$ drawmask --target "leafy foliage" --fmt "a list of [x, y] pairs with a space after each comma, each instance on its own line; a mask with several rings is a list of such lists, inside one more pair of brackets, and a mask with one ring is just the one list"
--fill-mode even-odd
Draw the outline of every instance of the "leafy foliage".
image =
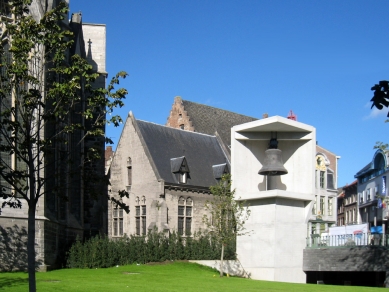
[[[380, 110], [384, 109], [382, 108], [384, 107], [388, 107], [389, 105], [389, 81], [381, 80], [383, 81], [379, 81], [379, 83], [374, 85], [374, 86], [370, 89], [374, 91], [374, 95], [372, 99], [371, 98], [372, 104], [371, 108], [375, 107]], [[389, 116], [389, 111], [388, 113], [388, 118]]]
[[[99, 236], [94, 237], [82, 243], [79, 239], [72, 245], [68, 253], [67, 267], [72, 268], [105, 268], [120, 265], [124, 265], [136, 263], [161, 262], [168, 260], [213, 260], [219, 257], [221, 249], [220, 245], [216, 245], [216, 240], [212, 234], [208, 233], [197, 232], [191, 237], [182, 237], [174, 232], [168, 235], [155, 229], [149, 231], [147, 237], [131, 235], [130, 237], [125, 236], [117, 240]], [[226, 249], [226, 259], [235, 259], [235, 242], [230, 242]]]
[[[374, 85], [374, 86], [370, 89], [374, 91], [374, 95], [371, 100], [372, 104], [371, 108], [375, 107], [380, 110], [381, 110], [385, 107], [387, 108], [389, 105], [389, 81], [381, 80], [383, 81], [379, 81], [379, 83]], [[377, 149], [385, 150], [388, 148], [388, 144], [384, 144], [383, 142], [378, 141], [374, 147], [372, 148]], [[387, 117], [389, 117], [389, 113], [388, 111]], [[385, 122], [389, 122], [388, 118]]]
[[222, 268], [224, 253], [224, 247], [236, 241], [236, 236], [247, 234], [250, 232], [245, 229], [244, 225], [250, 215], [250, 210], [245, 206], [245, 202], [235, 200], [234, 196], [235, 190], [231, 190], [231, 176], [228, 174], [224, 174], [217, 185], [210, 187], [212, 195], [213, 193], [213, 198], [211, 201], [207, 201], [205, 205], [208, 215], [204, 215], [203, 220], [210, 232], [212, 232], [213, 236], [221, 248], [221, 263], [220, 276], [222, 276]]
[[[64, 19], [68, 14], [67, 2], [62, 1], [53, 9], [45, 13], [42, 18], [37, 20], [29, 12], [31, 0], [14, 0], [9, 2], [12, 18], [2, 23], [0, 54], [0, 173], [2, 206], [7, 205], [14, 208], [21, 208], [22, 202], [28, 204], [28, 264], [30, 291], [35, 291], [35, 214], [38, 201], [42, 196], [47, 195], [46, 202], [55, 201], [54, 196], [61, 198], [61, 203], [66, 202], [67, 198], [65, 190], [74, 182], [73, 178], [78, 175], [83, 181], [87, 195], [96, 198], [104, 193], [100, 187], [104, 177], [97, 177], [96, 161], [103, 159], [104, 142], [113, 143], [110, 139], [105, 137], [105, 124], [117, 126], [122, 122], [121, 116], [111, 115], [115, 108], [122, 107], [127, 90], [122, 88], [116, 89], [120, 79], [127, 76], [127, 72], [120, 72], [113, 77], [106, 88], [96, 87], [95, 82], [105, 77], [98, 74], [87, 61], [78, 54], [70, 55], [71, 49], [75, 45], [75, 37], [72, 31], [68, 30]], [[95, 184], [90, 182], [91, 177], [101, 183]], [[89, 143], [86, 147], [86, 142], [101, 141], [101, 143]], [[78, 147], [79, 153], [75, 153], [74, 144]], [[73, 147], [67, 147], [73, 142]]]
[[375, 147], [374, 145], [374, 149], [378, 149], [385, 150], [389, 147], [389, 144], [377, 141]]

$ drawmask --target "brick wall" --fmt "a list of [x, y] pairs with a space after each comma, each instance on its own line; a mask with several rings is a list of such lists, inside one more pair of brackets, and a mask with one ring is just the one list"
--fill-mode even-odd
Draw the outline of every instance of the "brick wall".
[[190, 119], [190, 118], [184, 108], [181, 97], [177, 96], [174, 100], [173, 106], [169, 116], [167, 120], [166, 126], [174, 128], [182, 128], [182, 124], [184, 128], [184, 130], [192, 131], [194, 132], [195, 130]]

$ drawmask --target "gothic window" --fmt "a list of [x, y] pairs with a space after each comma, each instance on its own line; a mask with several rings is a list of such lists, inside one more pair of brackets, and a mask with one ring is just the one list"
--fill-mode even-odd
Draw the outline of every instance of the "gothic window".
[[128, 186], [131, 186], [132, 184], [132, 161], [130, 157], [129, 157], [127, 161], [127, 178]]
[[135, 204], [136, 202], [135, 211], [136, 231], [136, 235], [140, 235], [140, 221], [141, 219], [140, 214], [139, 197], [136, 197]]
[[116, 206], [113, 206], [112, 219], [113, 217], [113, 236], [123, 236], [123, 209]]
[[139, 202], [139, 197], [136, 198], [136, 205], [137, 205], [135, 209], [136, 233], [136, 235], [146, 235], [146, 200], [144, 196], [143, 196]]
[[146, 206], [144, 205], [140, 206], [142, 207], [142, 215], [141, 213], [142, 219], [142, 235], [146, 235]]
[[180, 197], [178, 201], [178, 234], [180, 235], [184, 235], [188, 236], [191, 234], [192, 228], [192, 217], [193, 205], [193, 201], [191, 198], [187, 198], [186, 200], [182, 197]]
[[144, 196], [140, 199], [140, 202], [138, 197], [136, 198], [136, 202], [137, 206], [135, 207], [136, 235], [146, 235], [146, 200]]

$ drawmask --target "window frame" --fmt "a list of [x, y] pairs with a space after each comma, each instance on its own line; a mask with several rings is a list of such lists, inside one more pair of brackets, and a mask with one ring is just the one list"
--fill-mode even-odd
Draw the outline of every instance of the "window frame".
[[177, 226], [177, 231], [180, 236], [183, 236], [190, 237], [192, 233], [193, 212], [194, 210], [194, 203], [191, 197], [185, 198], [181, 196], [178, 201]]
[[323, 216], [325, 215], [325, 196], [320, 196], [320, 215]]
[[122, 237], [124, 234], [124, 216], [123, 209], [118, 207], [114, 205], [112, 205], [113, 209], [112, 210], [112, 236], [115, 237]]
[[319, 175], [319, 184], [321, 189], [325, 189], [325, 173], [327, 172], [320, 170]]

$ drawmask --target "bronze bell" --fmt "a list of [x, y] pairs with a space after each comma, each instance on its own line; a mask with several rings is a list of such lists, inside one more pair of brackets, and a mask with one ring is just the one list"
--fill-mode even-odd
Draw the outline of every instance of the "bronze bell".
[[265, 158], [263, 166], [259, 171], [258, 173], [261, 175], [272, 176], [283, 175], [288, 173], [288, 171], [284, 168], [283, 164], [282, 155], [282, 151], [278, 149], [267, 149], [265, 152]]

